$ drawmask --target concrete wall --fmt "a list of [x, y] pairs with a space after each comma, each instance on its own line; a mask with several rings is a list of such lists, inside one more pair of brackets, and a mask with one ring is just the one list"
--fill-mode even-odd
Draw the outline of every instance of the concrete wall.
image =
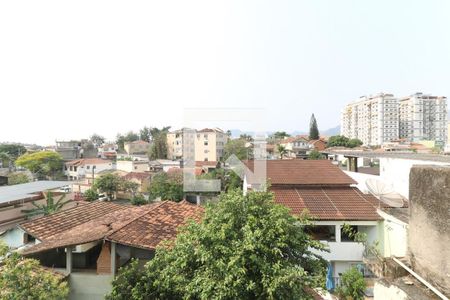
[[450, 167], [426, 166], [416, 166], [411, 169], [410, 180], [410, 199], [411, 213], [409, 225], [409, 236], [408, 245], [413, 269], [445, 294], [450, 296], [450, 194]]
[[69, 297], [70, 300], [97, 300], [104, 299], [105, 295], [111, 292], [112, 288], [111, 281], [112, 283], [112, 275], [96, 275], [95, 273], [81, 272], [75, 272], [70, 274], [69, 279], [70, 292]]

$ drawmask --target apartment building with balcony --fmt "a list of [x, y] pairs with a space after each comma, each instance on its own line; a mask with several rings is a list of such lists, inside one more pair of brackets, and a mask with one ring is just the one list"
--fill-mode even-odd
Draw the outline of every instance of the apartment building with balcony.
[[207, 128], [199, 130], [185, 128], [180, 130], [174, 131], [167, 134], [168, 158], [175, 160], [189, 157], [197, 161], [218, 161], [224, 156], [224, 147], [229, 137], [219, 128], [211, 129]]
[[435, 141], [444, 145], [447, 139], [447, 98], [442, 96], [434, 96], [421, 93], [418, 93], [399, 99], [399, 137], [414, 142], [428, 140]]
[[382, 144], [398, 138], [399, 134], [399, 122], [398, 99], [392, 94], [381, 93], [374, 95], [361, 97], [356, 101], [349, 104], [344, 108], [341, 114], [341, 134], [351, 139], [355, 138], [361, 140], [364, 145], [373, 146]]

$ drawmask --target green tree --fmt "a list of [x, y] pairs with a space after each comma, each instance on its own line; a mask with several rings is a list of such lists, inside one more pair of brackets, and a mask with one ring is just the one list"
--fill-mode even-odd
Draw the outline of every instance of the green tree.
[[156, 136], [152, 143], [149, 153], [149, 158], [153, 160], [159, 159], [163, 159], [167, 158], [167, 133], [161, 133], [157, 136]]
[[163, 200], [181, 201], [184, 195], [183, 190], [183, 179], [181, 174], [169, 174], [162, 172], [153, 176], [150, 184], [148, 190], [149, 194], [149, 198], [152, 200], [159, 198]]
[[18, 173], [12, 173], [8, 178], [8, 185], [13, 185], [26, 183], [30, 182], [30, 178], [26, 174], [16, 172]]
[[169, 132], [170, 126], [167, 126], [160, 129], [158, 128], [151, 128], [152, 144], [151, 148], [149, 152], [149, 158], [153, 160], [158, 159], [163, 159], [167, 158], [167, 133]]
[[68, 285], [63, 279], [63, 277], [41, 267], [38, 261], [34, 259], [23, 258], [16, 252], [10, 252], [7, 246], [0, 242], [0, 256], [2, 259], [2, 263], [0, 266], [0, 299], [8, 300], [31, 299], [41, 300], [52, 299], [67, 299], [69, 291]]
[[317, 122], [315, 117], [313, 113], [310, 120], [309, 137], [309, 139], [312, 140], [318, 140], [319, 138], [319, 132]]
[[117, 144], [120, 151], [123, 151], [124, 149], [124, 144], [130, 142], [136, 141], [139, 140], [139, 134], [136, 133], [132, 131], [128, 131], [125, 135], [119, 133], [116, 137], [116, 144]]
[[290, 135], [284, 131], [277, 131], [270, 136], [275, 140], [280, 140], [284, 139], [288, 137], [290, 137]]
[[336, 291], [340, 298], [340, 299], [353, 300], [364, 300], [364, 292], [366, 288], [366, 283], [362, 274], [356, 267], [353, 267], [345, 272], [344, 272], [340, 278], [340, 284]]
[[247, 160], [249, 159], [251, 155], [252, 149], [246, 146], [247, 141], [244, 139], [232, 139], [228, 140], [224, 147], [224, 153], [223, 160], [226, 161], [232, 154], [236, 155], [239, 160]]
[[229, 191], [235, 189], [242, 189], [242, 181], [240, 177], [234, 171], [227, 169], [221, 168], [217, 168], [205, 174], [199, 175], [199, 179], [204, 179], [208, 180], [213, 179], [217, 179], [221, 181], [221, 191]]
[[140, 132], [139, 137], [140, 135], [140, 140], [142, 140], [150, 143], [152, 139], [151, 128], [146, 126], [141, 129], [140, 128]]
[[350, 139], [347, 144], [347, 147], [352, 148], [358, 147], [362, 145], [364, 143], [361, 140], [357, 139]]
[[281, 160], [282, 158], [286, 156], [288, 152], [285, 146], [284, 146], [280, 144], [278, 144], [277, 147], [277, 151], [280, 157]]
[[253, 138], [250, 134], [241, 134], [239, 138], [240, 139], [244, 140], [248, 142], [253, 142], [254, 139]]
[[137, 206], [148, 204], [148, 202], [142, 194], [137, 194], [133, 196], [130, 201], [131, 204]]
[[113, 199], [115, 193], [120, 190], [122, 184], [122, 180], [118, 175], [110, 173], [103, 175], [96, 179], [94, 186], [94, 188], [101, 192], [106, 194], [109, 200]]
[[18, 144], [0, 144], [0, 153], [3, 152], [9, 154], [13, 161], [18, 157], [26, 153], [27, 152], [26, 148], [22, 145]]
[[122, 178], [121, 184], [119, 188], [120, 190], [131, 194], [133, 198], [135, 196], [138, 190], [140, 185], [136, 182], [128, 180], [123, 180]]
[[352, 148], [357, 147], [362, 145], [363, 143], [361, 140], [357, 139], [350, 139], [344, 136], [340, 135], [335, 135], [337, 136], [331, 136], [328, 141], [328, 147], [347, 147]]
[[324, 159], [324, 157], [320, 152], [316, 150], [312, 150], [308, 155], [308, 159], [313, 160], [317, 160]]
[[325, 249], [321, 243], [312, 239], [305, 231], [302, 223], [309, 223], [307, 219], [298, 219], [291, 215], [286, 207], [275, 204], [271, 193], [251, 192], [244, 196], [239, 190], [221, 194], [219, 202], [207, 206], [202, 222], [191, 222], [185, 227], [181, 229], [175, 241], [164, 244], [157, 249], [155, 257], [147, 264], [141, 274], [135, 264], [120, 271], [124, 275], [117, 278], [113, 283], [113, 290], [108, 299], [309, 299], [304, 288], [322, 286], [325, 279], [326, 262], [311, 251]]
[[105, 138], [102, 136], [98, 134], [94, 133], [90, 138], [90, 142], [97, 147], [99, 147], [105, 143]]
[[342, 135], [338, 135], [334, 136], [331, 136], [328, 140], [328, 147], [347, 147], [349, 140], [348, 138]]
[[50, 215], [59, 211], [68, 203], [71, 201], [69, 200], [63, 200], [65, 196], [64, 194], [62, 195], [55, 201], [53, 197], [53, 193], [49, 191], [45, 194], [46, 201], [43, 205], [34, 201], [33, 200], [32, 205], [35, 208], [22, 210], [22, 212], [26, 214], [28, 218], [36, 216], [39, 216], [44, 215], [42, 216]]
[[3, 167], [8, 166], [9, 172], [11, 172], [12, 168], [12, 163], [13, 159], [11, 155], [9, 153], [5, 152], [0, 152], [0, 162], [2, 166]]
[[54, 177], [58, 172], [62, 172], [63, 163], [63, 159], [58, 153], [51, 151], [41, 151], [33, 153], [27, 153], [19, 157], [16, 161], [16, 165], [26, 168], [38, 177]]
[[83, 196], [86, 200], [87, 201], [94, 201], [98, 199], [99, 198], [99, 194], [97, 192], [94, 188], [90, 188], [84, 192]]

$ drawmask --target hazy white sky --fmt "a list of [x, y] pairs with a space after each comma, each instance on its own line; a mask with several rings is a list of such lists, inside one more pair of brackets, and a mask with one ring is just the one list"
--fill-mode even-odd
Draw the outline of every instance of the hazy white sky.
[[[316, 114], [320, 130], [339, 125], [339, 112], [344, 104], [362, 95], [384, 91], [406, 96], [417, 91], [450, 96], [450, 1], [419, 0], [353, 1], [340, 0], [280, 1], [110, 1], [0, 1], [0, 140], [52, 144], [55, 139], [71, 139], [87, 137], [94, 131], [112, 139], [117, 133], [149, 126], [171, 125], [176, 128], [182, 126], [185, 109], [230, 108], [256, 108], [262, 115], [246, 125], [230, 124], [219, 121], [203, 125], [250, 130], [283, 130], [290, 131], [307, 129], [311, 112]], [[223, 120], [230, 111], [225, 109]]]

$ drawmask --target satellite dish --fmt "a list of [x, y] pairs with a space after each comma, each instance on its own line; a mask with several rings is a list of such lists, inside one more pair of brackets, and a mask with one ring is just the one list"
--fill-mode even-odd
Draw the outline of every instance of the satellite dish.
[[387, 205], [391, 207], [403, 207], [404, 203], [404, 197], [395, 191], [391, 185], [388, 185], [383, 182], [379, 180], [373, 179], [367, 179], [365, 183], [370, 193], [375, 197]]

